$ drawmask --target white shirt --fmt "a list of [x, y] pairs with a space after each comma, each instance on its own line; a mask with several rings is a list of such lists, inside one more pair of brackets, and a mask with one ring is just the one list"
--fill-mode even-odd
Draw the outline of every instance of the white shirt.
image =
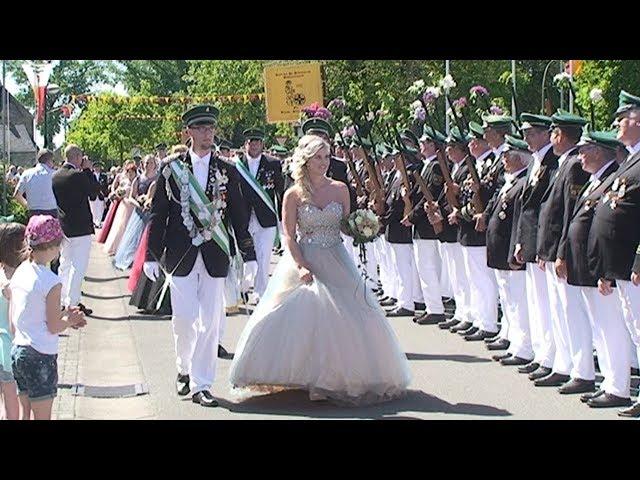
[[632, 146], [627, 148], [629, 150], [630, 154], [628, 158], [633, 155], [639, 151], [640, 151], [640, 140], [639, 142]]
[[516, 182], [519, 174], [527, 169], [527, 167], [525, 167], [513, 173], [505, 173], [504, 175], [505, 183], [502, 187], [499, 193], [500, 196], [509, 190]]
[[209, 166], [211, 156], [211, 151], [203, 157], [199, 157], [191, 148], [189, 152], [192, 161], [193, 171], [194, 176], [204, 191], [206, 188], [208, 178]]
[[246, 156], [250, 172], [254, 177], [258, 174], [257, 173], [259, 166], [261, 156], [260, 156], [256, 158], [251, 157], [247, 152]]
[[58, 334], [51, 333], [48, 329], [46, 321], [46, 297], [54, 286], [61, 283], [59, 277], [51, 271], [49, 267], [27, 260], [17, 268], [10, 282], [12, 315], [15, 328], [14, 345], [30, 346], [42, 354], [58, 354]]
[[479, 156], [476, 160], [476, 170], [480, 171], [482, 169], [486, 159], [492, 152], [491, 148]]
[[601, 182], [600, 178], [608, 167], [615, 162], [615, 159], [612, 159], [604, 165], [596, 172], [590, 176], [588, 187], [583, 191], [582, 197], [587, 197], [593, 190], [599, 186]]
[[558, 159], [558, 171], [561, 166], [562, 166], [563, 162], [567, 159], [569, 155], [575, 152], [575, 147], [573, 147], [561, 155]]
[[532, 168], [531, 175], [529, 179], [529, 184], [533, 183], [533, 179], [534, 179], [538, 171], [541, 167], [541, 163], [549, 149], [553, 146], [550, 142], [548, 144], [532, 154], [534, 160], [534, 164]]
[[493, 152], [496, 158], [500, 158], [500, 156], [504, 151], [506, 148], [506, 142], [505, 142], [502, 144], [497, 148], [493, 150]]
[[26, 196], [29, 210], [55, 210], [57, 206], [56, 198], [53, 192], [52, 183], [52, 177], [55, 171], [42, 163], [38, 163], [35, 167], [26, 170], [20, 177], [17, 187], [17, 192]]
[[423, 175], [426, 170], [426, 169], [430, 162], [437, 158], [437, 155], [434, 154], [434, 155], [428, 157], [424, 160], [423, 164], [423, 168], [421, 172], [421, 175]]

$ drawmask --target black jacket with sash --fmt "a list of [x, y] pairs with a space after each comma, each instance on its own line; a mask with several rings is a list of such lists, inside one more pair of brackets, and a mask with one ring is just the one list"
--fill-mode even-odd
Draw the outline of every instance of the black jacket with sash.
[[[284, 179], [280, 162], [279, 160], [262, 154], [260, 158], [259, 165], [255, 177], [258, 182], [270, 197], [278, 216], [275, 215], [245, 178], [238, 171], [238, 177], [240, 181], [240, 188], [245, 204], [250, 216], [252, 212], [255, 212], [257, 219], [261, 226], [265, 228], [277, 226], [278, 220], [282, 218], [282, 204], [284, 193]], [[243, 154], [239, 159], [244, 165], [249, 173], [251, 173], [246, 156]]]
[[[172, 176], [167, 180], [164, 174], [167, 163], [172, 158], [168, 158], [161, 166], [154, 197], [151, 208], [148, 246], [146, 261], [160, 261], [171, 274], [180, 277], [187, 276], [192, 270], [199, 252], [201, 253], [206, 269], [210, 276], [218, 278], [227, 276], [230, 262], [230, 258], [213, 239], [196, 246], [192, 244], [192, 240], [187, 229], [183, 224], [182, 209], [180, 202], [180, 189]], [[209, 200], [213, 200], [216, 170], [228, 178], [226, 185], [220, 185], [220, 194], [226, 203], [223, 213], [223, 222], [229, 231], [232, 227], [244, 261], [255, 260], [255, 252], [252, 239], [248, 232], [249, 214], [240, 189], [240, 176], [234, 165], [212, 154], [209, 164], [208, 178], [205, 191]], [[193, 172], [192, 162], [189, 153], [182, 156], [186, 166]], [[173, 200], [167, 196], [167, 181], [171, 190]], [[201, 226], [197, 219], [191, 215], [196, 225]]]

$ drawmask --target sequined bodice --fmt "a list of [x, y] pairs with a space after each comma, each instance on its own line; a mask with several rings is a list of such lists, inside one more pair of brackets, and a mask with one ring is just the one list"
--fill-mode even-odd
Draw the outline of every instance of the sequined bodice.
[[342, 217], [342, 204], [336, 201], [332, 201], [322, 209], [306, 202], [298, 208], [298, 216], [297, 221], [299, 237], [299, 243], [302, 245], [311, 245], [325, 247], [331, 247], [343, 241], [340, 235], [340, 224]]

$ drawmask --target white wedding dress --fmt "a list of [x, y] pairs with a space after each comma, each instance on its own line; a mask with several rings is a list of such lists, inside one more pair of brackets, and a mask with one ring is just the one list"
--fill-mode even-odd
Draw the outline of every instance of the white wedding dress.
[[340, 403], [360, 405], [385, 401], [403, 394], [411, 379], [408, 362], [388, 321], [371, 291], [365, 288], [364, 282], [342, 242], [340, 231], [342, 204], [332, 201], [323, 210], [306, 202], [298, 210], [299, 243], [304, 257], [310, 265], [314, 278], [313, 283], [306, 285], [300, 281], [296, 263], [287, 251], [277, 266], [265, 293], [249, 320], [240, 338], [230, 372], [230, 380], [233, 392], [275, 392], [290, 389], [307, 389], [312, 400], [327, 399]]

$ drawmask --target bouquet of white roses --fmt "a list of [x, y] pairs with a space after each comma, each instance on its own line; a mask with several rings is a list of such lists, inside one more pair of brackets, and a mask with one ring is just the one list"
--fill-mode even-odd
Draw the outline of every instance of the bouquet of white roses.
[[379, 220], [376, 214], [371, 209], [358, 209], [345, 218], [343, 222], [343, 228], [346, 234], [352, 237], [354, 245], [359, 245], [372, 242], [379, 236], [380, 226]]

